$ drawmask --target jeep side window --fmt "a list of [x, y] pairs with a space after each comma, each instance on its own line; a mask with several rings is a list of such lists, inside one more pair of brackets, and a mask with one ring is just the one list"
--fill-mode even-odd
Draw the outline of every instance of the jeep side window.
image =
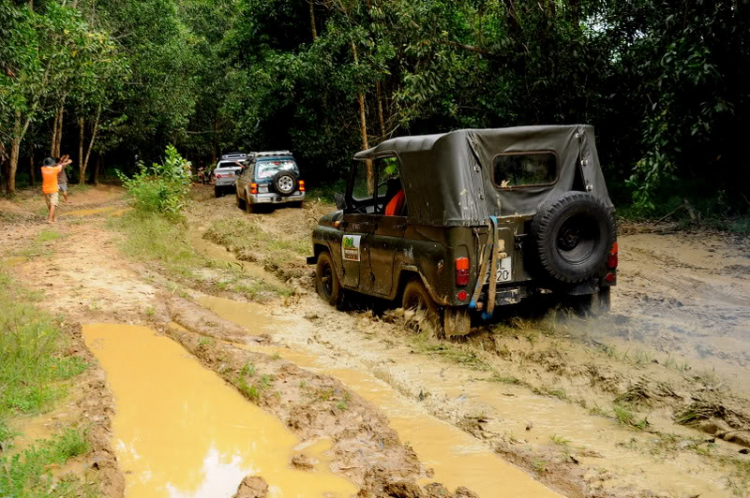
[[[381, 158], [376, 160], [377, 182], [377, 192], [376, 213], [400, 216], [404, 204], [403, 191], [399, 173], [398, 161], [396, 157]], [[402, 198], [394, 204], [391, 210], [387, 210], [389, 205], [399, 194]]]
[[372, 187], [368, 185], [368, 180], [367, 167], [368, 169], [367, 161], [357, 161], [355, 164], [354, 182], [353, 183], [352, 198], [357, 201], [367, 201], [372, 199], [373, 194]]
[[541, 152], [525, 152], [501, 154], [495, 157], [493, 161], [493, 181], [498, 188], [510, 188], [528, 186], [538, 186], [554, 184], [558, 177], [557, 156], [552, 152], [539, 151]]

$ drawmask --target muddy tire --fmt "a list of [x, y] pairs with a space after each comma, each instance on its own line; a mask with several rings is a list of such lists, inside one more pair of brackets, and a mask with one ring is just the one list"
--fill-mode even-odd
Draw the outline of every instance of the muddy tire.
[[536, 249], [536, 255], [542, 270], [553, 279], [566, 284], [583, 282], [599, 276], [605, 264], [616, 235], [616, 226], [612, 212], [601, 200], [585, 192], [569, 192], [541, 206], [532, 223], [531, 231]]
[[412, 280], [407, 283], [403, 293], [402, 304], [407, 321], [410, 325], [414, 325], [418, 329], [423, 329], [423, 322], [427, 322], [439, 332], [442, 331], [438, 307], [422, 283], [417, 280]]
[[246, 201], [238, 194], [236, 194], [236, 200], [238, 208], [243, 210], [246, 209]]
[[252, 203], [246, 200], [245, 203], [245, 209], [248, 214], [252, 214], [257, 211], [257, 210], [256, 206]]
[[292, 171], [279, 171], [274, 177], [272, 181], [272, 187], [277, 193], [283, 196], [290, 196], [297, 190], [298, 186], [297, 176]]
[[322, 300], [333, 306], [338, 306], [340, 302], [342, 291], [338, 277], [332, 261], [331, 255], [327, 252], [322, 252], [318, 257], [315, 276], [316, 290]]

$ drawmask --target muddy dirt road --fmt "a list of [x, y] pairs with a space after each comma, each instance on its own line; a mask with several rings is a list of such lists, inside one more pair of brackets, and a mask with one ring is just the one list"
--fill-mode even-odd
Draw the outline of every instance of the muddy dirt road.
[[[449, 343], [407, 328], [399, 311], [359, 302], [343, 313], [327, 306], [313, 293], [311, 271], [305, 264], [311, 226], [332, 207], [313, 201], [304, 208], [249, 215], [235, 208], [233, 197], [214, 199], [209, 189], [196, 188], [185, 228], [173, 250], [191, 252], [178, 267], [168, 261], [133, 255], [118, 224], [127, 205], [120, 190], [102, 187], [81, 194], [52, 230], [16, 204], [12, 216], [0, 217], [0, 256], [14, 277], [46, 295], [41, 305], [84, 327], [77, 346], [99, 362], [64, 409], [66, 418], [82, 417], [112, 436], [95, 446], [97, 468], [107, 468], [104, 495], [153, 496], [232, 496], [241, 483], [246, 496], [394, 496], [749, 496], [750, 456], [739, 452], [750, 445], [750, 255], [746, 242], [713, 234], [647, 233], [644, 227], [626, 227], [620, 237], [621, 271], [610, 316], [583, 320], [543, 302], [509, 311], [498, 323], [478, 328], [466, 339]], [[97, 409], [87, 409], [86, 399], [96, 399]], [[45, 415], [46, 420], [60, 420], [60, 412]], [[91, 458], [78, 464], [91, 468]]]

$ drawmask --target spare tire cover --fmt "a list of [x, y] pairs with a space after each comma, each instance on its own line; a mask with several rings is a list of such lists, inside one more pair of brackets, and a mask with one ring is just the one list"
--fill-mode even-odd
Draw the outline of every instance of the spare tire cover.
[[552, 278], [562, 283], [579, 283], [599, 275], [607, 259], [612, 246], [616, 239], [616, 226], [612, 211], [599, 199], [588, 193], [576, 191], [566, 193], [542, 205], [533, 219], [531, 229], [539, 262], [543, 270]]
[[278, 193], [285, 196], [291, 195], [296, 191], [298, 186], [297, 177], [295, 173], [291, 171], [280, 171], [273, 177], [272, 184], [274, 190]]

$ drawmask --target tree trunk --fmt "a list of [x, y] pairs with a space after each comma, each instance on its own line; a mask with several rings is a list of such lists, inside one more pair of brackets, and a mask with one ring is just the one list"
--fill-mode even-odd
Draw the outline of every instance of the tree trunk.
[[314, 0], [308, 0], [309, 4], [310, 14], [311, 29], [312, 35], [312, 39], [314, 42], [317, 38], [317, 34], [315, 14], [314, 7]]
[[56, 148], [56, 152], [54, 157], [59, 158], [61, 155], [61, 144], [63, 132], [64, 116], [64, 108], [62, 105], [60, 108], [60, 112], [58, 130]]
[[[81, 170], [81, 174], [79, 182], [82, 186], [85, 181], [85, 175], [91, 152], [97, 136], [100, 120], [102, 108], [101, 103], [97, 109], [97, 115], [96, 115], [92, 131], [91, 139], [85, 158], [82, 163]], [[83, 130], [81, 133], [83, 134]]]
[[82, 116], [78, 118], [79, 132], [79, 152], [78, 150], [79, 169], [80, 175], [79, 180], [79, 184], [85, 183], [85, 170], [83, 162], [84, 160], [84, 156], [85, 120]]
[[377, 99], [377, 107], [381, 134], [380, 141], [385, 140], [386, 135], [386, 131], [384, 117], [382, 101], [382, 97], [381, 84], [379, 81], [376, 81]]
[[[358, 93], [358, 98], [360, 114], [360, 126], [362, 145], [362, 150], [367, 150], [369, 147], [367, 132], [366, 112], [365, 101], [365, 94], [361, 89]], [[372, 161], [368, 159], [366, 162], [368, 189], [368, 193], [374, 193], [375, 187], [375, 181]], [[354, 64], [359, 67], [358, 54], [355, 43], [352, 41], [351, 45], [353, 52]]]
[[30, 159], [29, 163], [30, 169], [30, 183], [32, 187], [34, 187], [36, 182], [35, 175], [35, 160], [33, 146], [30, 151]]
[[21, 114], [17, 110], [15, 119], [13, 133], [7, 182], [7, 191], [10, 196], [15, 196], [16, 189], [15, 182], [15, 178], [18, 164], [21, 140], [23, 135], [22, 130], [22, 125]]
[[56, 148], [58, 129], [60, 108], [56, 108], [53, 126], [53, 131], [51, 140], [50, 151], [50, 156], [55, 158], [55, 146]]
[[102, 161], [102, 154], [100, 153], [98, 154], [97, 155], [97, 159], [94, 170], [93, 180], [93, 184], [96, 186], [100, 185], [99, 184], [99, 175], [101, 167]]
[[212, 165], [217, 164], [218, 144], [218, 120], [215, 116], [213, 126], [213, 138], [212, 161]]

